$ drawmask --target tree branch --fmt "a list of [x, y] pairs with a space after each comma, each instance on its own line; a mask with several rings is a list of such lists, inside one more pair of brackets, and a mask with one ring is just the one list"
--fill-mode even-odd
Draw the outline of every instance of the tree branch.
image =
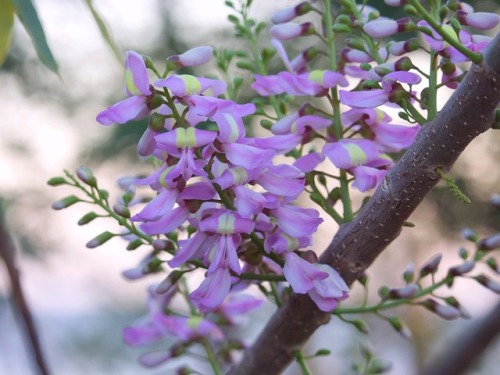
[[[500, 101], [500, 33], [490, 44], [480, 65], [474, 65], [434, 121], [425, 125], [414, 143], [396, 165], [386, 176], [382, 184], [352, 222], [342, 225], [329, 246], [321, 256], [319, 261], [330, 265], [338, 270], [349, 286], [372, 264], [376, 258], [400, 233], [405, 221], [439, 180], [437, 168], [448, 171], [469, 143], [477, 136], [491, 127], [495, 108]], [[258, 373], [264, 373], [269, 375], [278, 374], [293, 360], [296, 350], [301, 348], [318, 327], [328, 322], [331, 314], [320, 311], [307, 295], [294, 294], [273, 316], [252, 346], [245, 351], [241, 361], [229, 370], [229, 375], [250, 375]]]
[[488, 346], [497, 336], [500, 332], [500, 302], [482, 320], [468, 329], [462, 336], [457, 338], [452, 346], [442, 355], [435, 362], [430, 364], [421, 374], [424, 375], [434, 375], [451, 374], [458, 375], [465, 374]]
[[23, 292], [22, 286], [20, 281], [19, 274], [14, 257], [15, 249], [10, 236], [5, 222], [4, 221], [3, 208], [0, 200], [0, 258], [2, 258], [6, 266], [10, 281], [12, 290], [11, 295], [15, 311], [17, 311], [19, 320], [23, 322], [26, 342], [30, 353], [37, 367], [37, 373], [40, 375], [49, 375], [49, 371], [44, 357], [33, 318]]

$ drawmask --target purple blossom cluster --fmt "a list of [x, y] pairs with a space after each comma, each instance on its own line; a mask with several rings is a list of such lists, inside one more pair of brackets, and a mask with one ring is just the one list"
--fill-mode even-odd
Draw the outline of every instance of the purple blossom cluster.
[[[184, 267], [194, 260], [201, 260], [206, 268], [206, 278], [190, 295], [191, 302], [203, 312], [213, 311], [222, 304], [241, 273], [254, 266], [245, 261], [246, 253], [259, 241], [265, 254], [275, 254], [284, 259], [283, 273], [296, 293], [309, 293], [325, 310], [333, 310], [338, 300], [347, 297], [347, 287], [335, 270], [322, 271], [319, 267], [300, 258], [294, 251], [312, 245], [312, 235], [322, 221], [317, 210], [300, 207], [292, 204], [304, 190], [304, 172], [296, 166], [285, 164], [273, 164], [274, 157], [295, 147], [301, 140], [293, 133], [267, 138], [246, 137], [243, 118], [255, 112], [254, 104], [240, 104], [219, 97], [227, 88], [223, 81], [185, 75], [174, 74], [150, 84], [144, 58], [131, 50], [126, 58], [126, 91], [129, 97], [101, 112], [96, 119], [104, 125], [145, 117], [160, 102], [152, 119], [163, 118], [161, 130], [152, 121], [138, 144], [139, 155], [155, 157], [163, 165], [149, 176], [135, 181], [135, 185], [148, 185], [157, 195], [139, 212], [130, 219], [134, 222], [139, 222], [141, 231], [149, 235], [167, 234], [189, 225], [195, 232], [188, 238], [179, 240], [175, 255], [168, 263], [171, 268]], [[211, 55], [211, 50], [207, 47], [194, 50], [170, 60], [182, 65], [184, 56], [199, 55], [198, 63], [204, 63]], [[197, 125], [209, 121], [215, 126], [216, 130], [200, 129]], [[161, 89], [168, 91], [167, 99], [161, 104]], [[335, 285], [328, 289], [323, 285]]]
[[[425, 109], [425, 101], [413, 88], [426, 76], [404, 54], [427, 47], [416, 38], [395, 42], [372, 41], [409, 31], [419, 31], [433, 52], [441, 57], [442, 83], [455, 88], [461, 74], [455, 64], [469, 59], [443, 38], [445, 32], [473, 52], [480, 52], [489, 40], [462, 30], [457, 33], [450, 23], [442, 23], [437, 29], [425, 20], [415, 23], [408, 17], [397, 20], [382, 18], [374, 8], [360, 5], [334, 17], [336, 30], [349, 31], [353, 37], [329, 62], [327, 68], [312, 68], [312, 61], [323, 53], [314, 46], [309, 46], [292, 59], [288, 57], [284, 42], [301, 37], [318, 37], [325, 42], [329, 34], [324, 23], [320, 34], [311, 22], [295, 23], [296, 19], [318, 9], [315, 1], [305, 1], [282, 10], [272, 17], [272, 44], [286, 69], [271, 75], [264, 69], [253, 75], [252, 89], [260, 96], [278, 99], [301, 97], [301, 105], [269, 117], [271, 137], [256, 137], [247, 135], [247, 127], [259, 111], [254, 103], [240, 104], [228, 98], [226, 83], [221, 80], [176, 73], [178, 69], [204, 64], [212, 58], [212, 47], [201, 47], [167, 58], [166, 72], [159, 76], [150, 59], [132, 51], [127, 52], [125, 66], [126, 98], [99, 113], [96, 120], [105, 126], [150, 117], [148, 126], [137, 145], [138, 154], [153, 159], [157, 169], [147, 177], [127, 180], [127, 189], [148, 185], [155, 195], [130, 218], [143, 234], [169, 240], [155, 240], [156, 249], [136, 268], [124, 273], [131, 280], [149, 273], [152, 258], [170, 255], [160, 263], [181, 274], [203, 269], [205, 278], [186, 294], [190, 305], [201, 314], [177, 315], [169, 313], [171, 299], [180, 290], [175, 282], [149, 290], [149, 314], [124, 332], [126, 342], [132, 346], [152, 343], [165, 336], [176, 337], [180, 343], [167, 351], [149, 353], [140, 358], [143, 365], [154, 366], [176, 356], [190, 343], [203, 339], [222, 340], [224, 336], [221, 326], [235, 324], [239, 317], [261, 304], [257, 300], [237, 294], [260, 276], [274, 275], [287, 282], [295, 293], [308, 294], [321, 311], [331, 311], [348, 296], [349, 289], [338, 272], [328, 265], [320, 264], [307, 248], [313, 245], [313, 235], [323, 220], [315, 209], [301, 207], [295, 203], [302, 193], [311, 192], [309, 176], [318, 172], [318, 166], [326, 160], [350, 178], [346, 182], [363, 193], [376, 188], [394, 163], [393, 156], [411, 145], [427, 118], [416, 115], [415, 102]], [[498, 17], [473, 12], [465, 3], [458, 2], [454, 18], [463, 26], [488, 29], [498, 24]], [[413, 124], [396, 124], [382, 106], [399, 107]], [[276, 156], [295, 156], [292, 163], [278, 164]], [[333, 113], [317, 103], [333, 103]], [[405, 1], [386, 1], [391, 6], [401, 6]], [[158, 76], [150, 81], [148, 68]]]

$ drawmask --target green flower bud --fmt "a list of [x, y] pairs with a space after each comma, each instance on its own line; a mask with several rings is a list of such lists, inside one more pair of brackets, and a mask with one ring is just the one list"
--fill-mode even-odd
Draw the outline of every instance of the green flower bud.
[[115, 236], [117, 235], [107, 231], [105, 231], [87, 243], [86, 246], [88, 248], [95, 248], [103, 244]]
[[94, 212], [90, 212], [85, 215], [78, 221], [78, 225], [84, 225], [89, 223], [99, 216], [99, 215]]
[[64, 185], [68, 183], [64, 177], [53, 177], [47, 181], [47, 184], [51, 186], [55, 186]]
[[362, 333], [368, 334], [369, 332], [369, 328], [367, 324], [363, 321], [358, 319], [351, 321], [355, 328]]
[[142, 240], [138, 238], [130, 242], [129, 243], [126, 248], [126, 250], [131, 251], [136, 249], [139, 247], [144, 244]]
[[64, 198], [53, 203], [51, 207], [56, 210], [60, 210], [68, 207], [76, 203], [81, 201], [81, 199], [74, 195], [72, 195]]
[[351, 29], [348, 25], [337, 23], [332, 26], [332, 31], [335, 33], [351, 33]]
[[83, 167], [78, 168], [76, 172], [77, 175], [81, 181], [88, 185], [92, 187], [97, 188], [97, 181], [91, 169], [87, 167], [81, 166]]

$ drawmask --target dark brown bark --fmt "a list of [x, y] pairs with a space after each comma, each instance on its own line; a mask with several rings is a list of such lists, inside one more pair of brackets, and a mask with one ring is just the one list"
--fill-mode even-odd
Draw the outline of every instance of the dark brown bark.
[[[342, 225], [330, 244], [320, 258], [320, 262], [329, 264], [338, 270], [349, 286], [372, 264], [376, 258], [400, 233], [405, 221], [439, 180], [438, 168], [448, 171], [469, 143], [477, 136], [491, 127], [495, 108], [500, 101], [500, 33], [491, 43], [481, 64], [473, 66], [435, 120], [425, 125], [414, 143], [392, 170], [388, 174], [373, 196], [352, 222]], [[245, 351], [241, 361], [229, 370], [229, 375], [278, 374], [294, 359], [295, 350], [300, 349], [318, 327], [329, 321], [331, 315], [320, 311], [307, 295], [292, 295], [289, 301], [276, 312], [253, 345]]]

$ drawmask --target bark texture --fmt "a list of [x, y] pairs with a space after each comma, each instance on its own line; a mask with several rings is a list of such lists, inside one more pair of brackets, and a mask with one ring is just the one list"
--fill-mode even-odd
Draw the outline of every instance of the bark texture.
[[[349, 286], [372, 264], [376, 258], [400, 233], [404, 223], [428, 193], [439, 180], [438, 168], [448, 171], [469, 143], [476, 137], [490, 128], [493, 122], [494, 111], [500, 100], [500, 33], [490, 44], [480, 65], [473, 65], [462, 82], [434, 121], [425, 125], [414, 143], [396, 165], [386, 176], [383, 182], [369, 201], [352, 222], [342, 225], [330, 244], [321, 256], [319, 261], [330, 265], [338, 270]], [[294, 294], [273, 316], [252, 346], [245, 351], [242, 360], [228, 371], [229, 375], [248, 375], [261, 374], [272, 375], [281, 373], [294, 358], [296, 350], [301, 348], [318, 327], [328, 322], [331, 315], [319, 310], [307, 295]]]

